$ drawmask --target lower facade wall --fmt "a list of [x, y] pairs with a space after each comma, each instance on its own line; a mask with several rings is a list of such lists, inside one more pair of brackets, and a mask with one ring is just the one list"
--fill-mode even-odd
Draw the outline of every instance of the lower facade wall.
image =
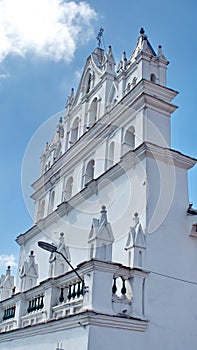
[[[25, 329], [11, 332], [7, 333], [7, 340], [3, 333], [0, 336], [0, 350], [35, 350], [84, 350], [88, 349], [88, 330], [80, 326], [72, 329], [63, 330], [59, 330], [54, 331], [52, 326], [48, 329], [46, 333], [43, 333], [43, 326], [38, 326], [32, 327], [32, 331], [34, 327], [35, 328], [34, 332], [31, 332], [31, 335], [27, 336]], [[42, 331], [40, 332], [40, 327], [42, 327]]]

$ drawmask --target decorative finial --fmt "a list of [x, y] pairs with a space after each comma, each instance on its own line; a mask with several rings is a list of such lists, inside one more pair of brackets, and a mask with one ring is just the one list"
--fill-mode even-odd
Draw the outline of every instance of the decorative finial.
[[100, 220], [100, 226], [102, 224], [106, 224], [107, 222], [107, 212], [106, 207], [104, 204], [101, 208], [101, 213], [100, 211], [101, 215]]
[[6, 271], [6, 275], [10, 275], [11, 273], [11, 266], [8, 266]]
[[111, 44], [108, 48], [108, 55], [110, 56], [112, 53], [112, 49]]
[[35, 259], [34, 252], [35, 251], [30, 251], [29, 259], [30, 263], [34, 263], [34, 257]]
[[137, 212], [134, 214], [134, 216], [133, 220], [135, 227], [139, 222], [139, 216]]
[[96, 38], [98, 42], [98, 47], [101, 48], [101, 39], [103, 35], [104, 29], [101, 27]]
[[63, 138], [64, 137], [64, 133], [63, 120], [62, 115], [59, 120], [59, 122], [57, 126], [57, 133], [59, 136], [59, 137]]
[[162, 46], [160, 44], [158, 47], [158, 53], [157, 53], [159, 57], [162, 56]]
[[145, 32], [145, 31], [141, 26], [140, 33], [142, 36]]

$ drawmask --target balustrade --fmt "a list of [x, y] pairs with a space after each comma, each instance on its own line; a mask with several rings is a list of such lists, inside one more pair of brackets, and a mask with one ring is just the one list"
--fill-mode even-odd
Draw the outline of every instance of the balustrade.
[[71, 283], [71, 282], [67, 285], [63, 287], [61, 285], [60, 290], [60, 292], [58, 300], [58, 305], [54, 306], [53, 309], [53, 316], [56, 318], [64, 317], [65, 316], [76, 313], [77, 312], [82, 308], [83, 304], [83, 297], [85, 289], [84, 287], [84, 283], [80, 281], [75, 281], [77, 282]]
[[14, 305], [10, 307], [9, 307], [4, 310], [3, 321], [6, 321], [7, 320], [15, 317], [16, 306]]
[[83, 283], [80, 281], [76, 282], [72, 284], [68, 284], [70, 285], [66, 287], [61, 287], [60, 290], [59, 302], [62, 303], [79, 298], [81, 296], [83, 296], [84, 292], [84, 283]]
[[131, 314], [132, 310], [132, 293], [131, 282], [129, 278], [129, 276], [120, 276], [116, 275], [113, 277], [112, 292], [112, 306], [114, 311], [118, 313]]
[[39, 295], [35, 297], [34, 297], [30, 300], [29, 301], [29, 306], [28, 304], [27, 312], [30, 313], [34, 311], [42, 310], [44, 306], [44, 295]]
[[[112, 314], [110, 313], [140, 317], [144, 318], [144, 286], [147, 273], [137, 269], [131, 269], [118, 264], [104, 262], [97, 260], [93, 260], [82, 263], [79, 269], [80, 276], [83, 276], [84, 281], [77, 279], [72, 270], [60, 276], [43, 281], [37, 286], [22, 293], [16, 293], [10, 298], [0, 302], [0, 315], [1, 319], [0, 326], [0, 332], [4, 332], [19, 327], [24, 327], [35, 324], [46, 322], [51, 319], [64, 317], [88, 310], [94, 310]], [[113, 291], [109, 294], [109, 288]]]

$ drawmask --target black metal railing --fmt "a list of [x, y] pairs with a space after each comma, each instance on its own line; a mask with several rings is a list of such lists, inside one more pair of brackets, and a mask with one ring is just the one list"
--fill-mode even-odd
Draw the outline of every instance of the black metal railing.
[[15, 305], [13, 306], [8, 308], [4, 310], [3, 321], [10, 319], [15, 317], [15, 313], [16, 307]]
[[78, 281], [78, 282], [71, 284], [69, 284], [69, 286], [65, 288], [65, 287], [60, 288], [60, 293], [59, 302], [61, 303], [72, 300], [79, 298], [79, 297], [84, 295], [84, 282]]
[[44, 295], [39, 295], [35, 297], [30, 300], [29, 299], [29, 304], [27, 310], [28, 313], [35, 311], [39, 311], [39, 310], [43, 309], [44, 305]]

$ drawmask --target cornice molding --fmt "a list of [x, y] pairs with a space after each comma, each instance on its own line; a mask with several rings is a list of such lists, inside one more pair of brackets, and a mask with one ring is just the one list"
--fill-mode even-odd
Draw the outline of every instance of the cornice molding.
[[49, 333], [53, 333], [58, 331], [62, 331], [75, 328], [83, 327], [86, 332], [89, 333], [89, 327], [93, 326], [108, 328], [122, 329], [124, 330], [145, 332], [147, 328], [148, 321], [144, 319], [137, 318], [130, 316], [125, 316], [124, 314], [118, 315], [114, 315], [106, 314], [88, 310], [77, 314], [76, 315], [66, 316], [60, 319], [52, 319], [44, 323], [37, 324], [28, 326], [23, 328], [16, 329], [6, 332], [0, 333], [0, 342], [8, 342], [35, 336], [39, 334], [41, 336]]
[[67, 202], [64, 202], [59, 205], [56, 210], [51, 213], [46, 217], [42, 219], [34, 226], [23, 234], [19, 235], [15, 241], [20, 245], [21, 245], [45, 229], [50, 225], [56, 222], [64, 216], [69, 214], [70, 212], [84, 201], [84, 199], [87, 199], [95, 193], [96, 193], [99, 186], [101, 183], [103, 186], [103, 180], [106, 179], [114, 180], [135, 165], [141, 161], [146, 157], [161, 161], [168, 164], [188, 170], [193, 167], [197, 163], [197, 159], [187, 156], [177, 151], [159, 146], [148, 142], [140, 145], [133, 151], [129, 151], [123, 156], [119, 162], [99, 176], [98, 178], [91, 181], [79, 192], [74, 196]]

